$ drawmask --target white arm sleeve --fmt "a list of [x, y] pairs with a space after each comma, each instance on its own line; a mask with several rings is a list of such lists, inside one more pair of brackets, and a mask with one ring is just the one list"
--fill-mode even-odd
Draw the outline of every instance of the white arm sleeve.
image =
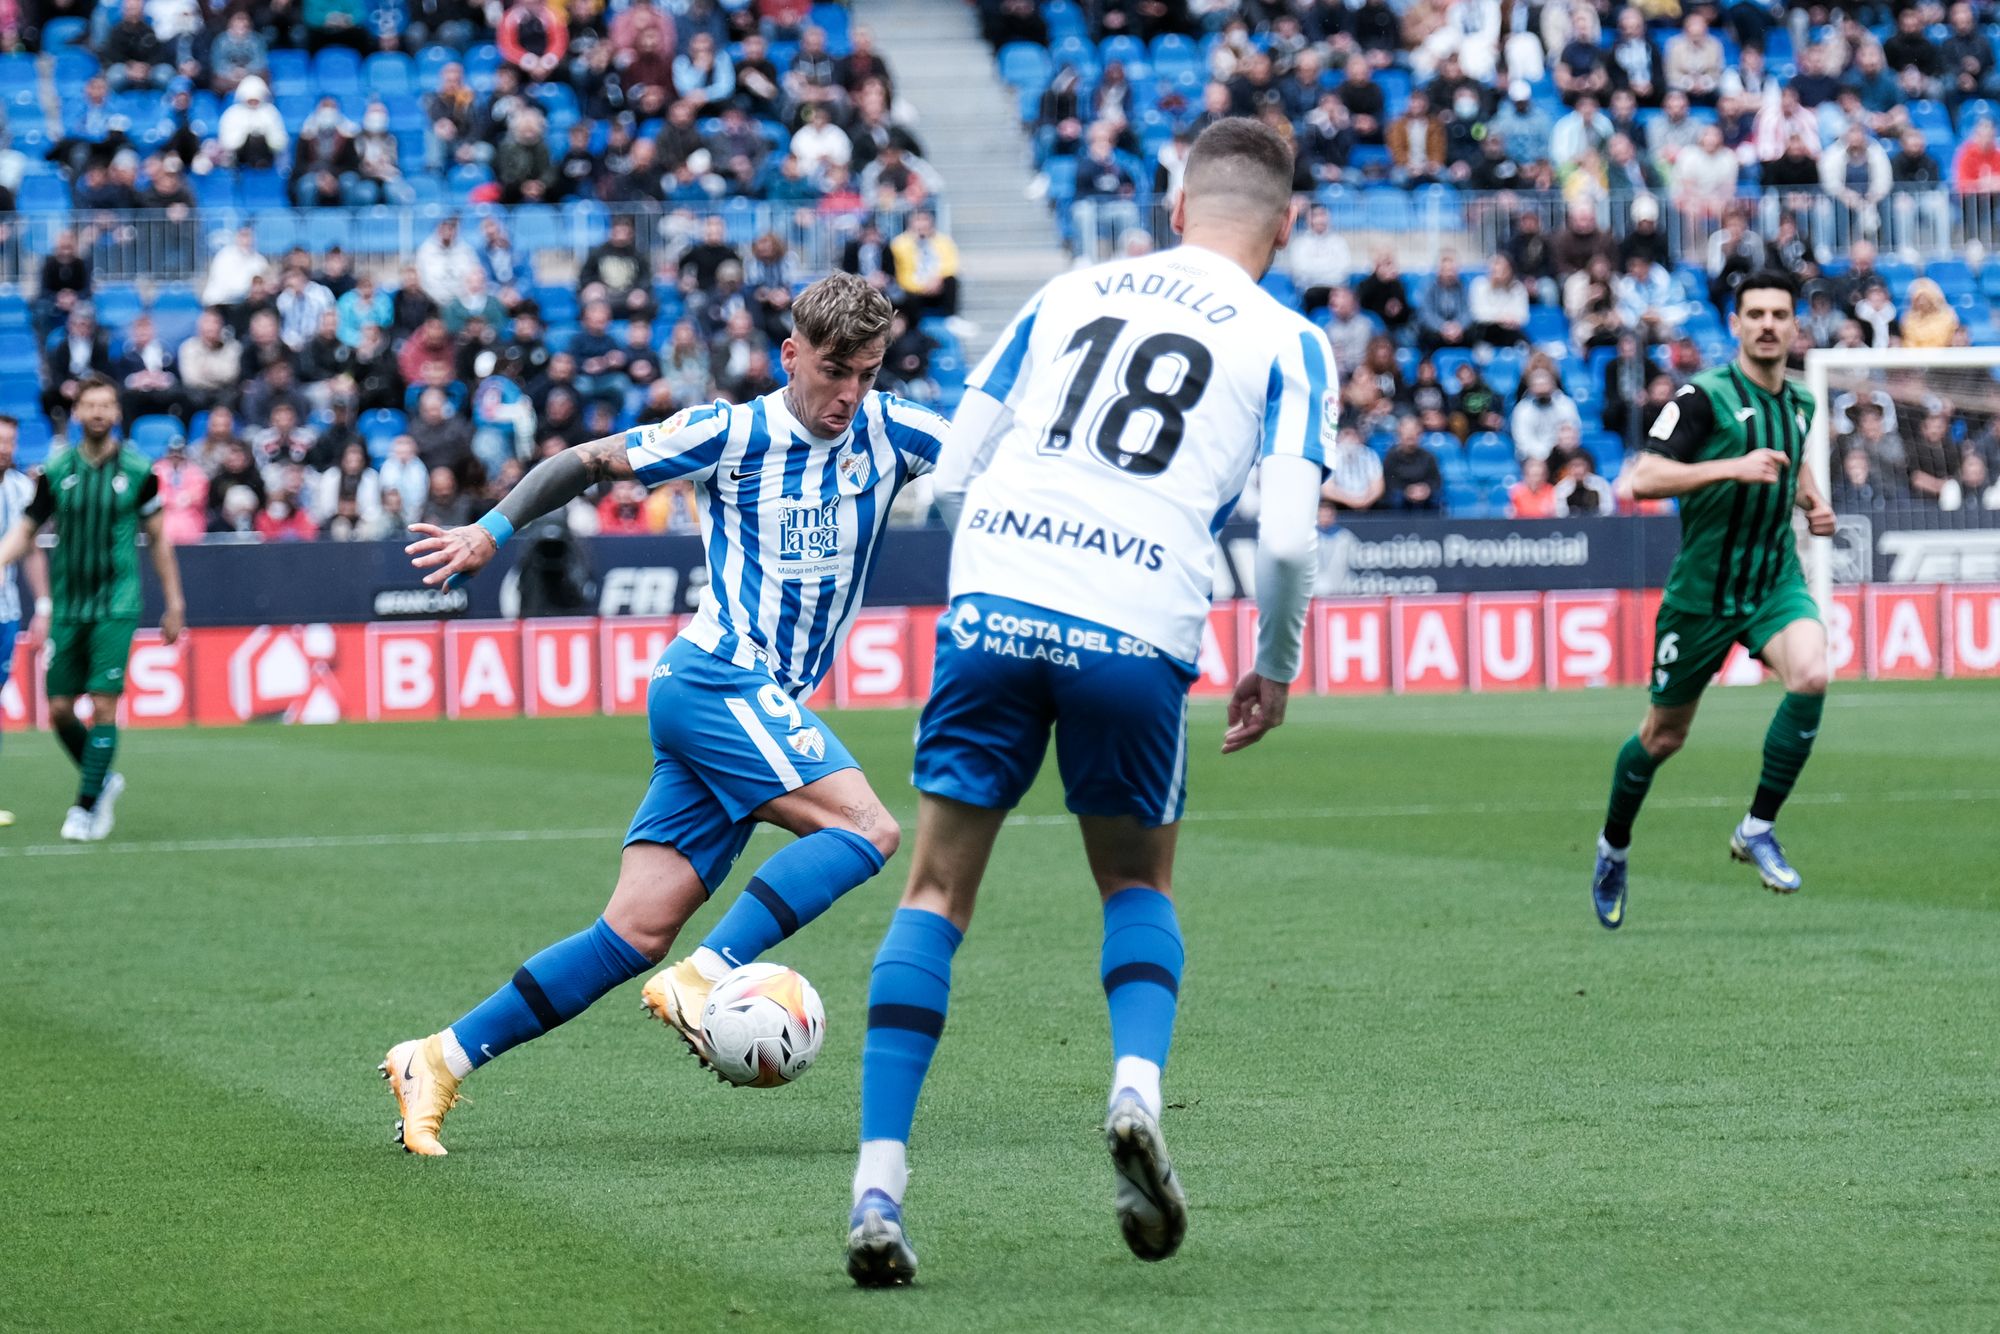
[[1005, 405], [982, 390], [968, 387], [956, 411], [941, 448], [933, 478], [933, 499], [948, 530], [955, 531], [967, 489], [986, 467], [1004, 431]]
[[1317, 569], [1317, 522], [1322, 470], [1315, 460], [1295, 455], [1273, 454], [1262, 460], [1260, 486], [1262, 502], [1256, 553], [1256, 595], [1259, 617], [1255, 672], [1269, 680], [1290, 684], [1298, 672], [1306, 614]]

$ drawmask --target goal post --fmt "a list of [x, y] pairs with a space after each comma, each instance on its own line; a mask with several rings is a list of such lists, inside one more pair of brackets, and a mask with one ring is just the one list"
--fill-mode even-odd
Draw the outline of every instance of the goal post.
[[[1980, 497], [1963, 493], [1954, 479], [1943, 498], [1932, 492], [1934, 473], [1925, 472], [1918, 464], [1934, 460], [1936, 451], [1925, 437], [1925, 418], [1941, 417], [1951, 445], [1944, 453], [1955, 460], [1987, 438], [2000, 414], [2000, 346], [1923, 349], [1812, 349], [1805, 354], [1804, 381], [1817, 409], [1807, 440], [1807, 463], [1822, 493], [1832, 499], [1842, 530], [1837, 538], [1806, 538], [1801, 549], [1810, 588], [1824, 615], [1830, 614], [1837, 573], [1856, 583], [1871, 580], [1875, 523], [1884, 522], [1913, 531], [1958, 525], [1961, 512], [1980, 508]], [[1864, 510], [1850, 504], [1845, 514], [1834, 481], [1847, 464], [1836, 453], [1842, 442], [1865, 453], [1876, 468], [1874, 479], [1883, 496]]]

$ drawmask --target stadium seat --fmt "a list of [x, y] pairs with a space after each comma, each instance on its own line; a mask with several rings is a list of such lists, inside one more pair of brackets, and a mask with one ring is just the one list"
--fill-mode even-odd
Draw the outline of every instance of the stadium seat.
[[1492, 432], [1482, 432], [1473, 435], [1466, 444], [1467, 457], [1476, 473], [1489, 476], [1501, 475], [1515, 466], [1515, 452], [1511, 443], [1505, 436]]
[[313, 59], [312, 78], [315, 94], [341, 97], [362, 92], [360, 56], [352, 50], [336, 46], [324, 49]]
[[13, 94], [24, 93], [35, 98], [39, 93], [39, 79], [34, 56], [19, 51], [0, 56], [0, 94], [11, 98]]
[[569, 243], [567, 230], [561, 216], [552, 205], [521, 204], [512, 209], [508, 217], [514, 242], [523, 253], [531, 256], [541, 251], [565, 248]]
[[1032, 90], [1038, 95], [1049, 81], [1052, 71], [1050, 55], [1046, 48], [1027, 42], [1016, 42], [1004, 45], [999, 51], [999, 68], [1002, 79], [1011, 86], [1024, 91]]
[[1527, 355], [1518, 347], [1496, 349], [1482, 372], [1489, 387], [1504, 398], [1512, 398], [1519, 386]]
[[1530, 307], [1526, 331], [1531, 341], [1537, 344], [1550, 343], [1566, 343], [1568, 336], [1568, 319], [1560, 308], [1547, 306], [1535, 305]]
[[175, 417], [164, 415], [145, 415], [133, 421], [128, 438], [131, 445], [146, 457], [157, 460], [162, 457], [174, 441], [185, 441], [185, 434], [179, 421]]
[[1924, 271], [1924, 276], [1936, 281], [1947, 299], [1956, 303], [1960, 295], [1978, 293], [1979, 283], [1970, 266], [1961, 258], [1948, 258], [1929, 262]]
[[80, 89], [84, 82], [100, 71], [96, 57], [86, 50], [71, 47], [57, 50], [54, 57], [54, 74], [56, 86], [59, 90]]
[[417, 91], [415, 64], [409, 57], [398, 52], [377, 52], [367, 57], [364, 63], [365, 84], [369, 92], [385, 97], [410, 95]]
[[49, 19], [42, 27], [42, 46], [45, 51], [54, 52], [62, 48], [82, 44], [88, 37], [88, 21], [80, 18], [66, 17]]
[[494, 72], [502, 61], [497, 47], [491, 43], [484, 43], [470, 48], [465, 54], [462, 61], [467, 84], [476, 90], [483, 92], [490, 91]]
[[279, 48], [268, 53], [269, 84], [273, 98], [306, 97], [312, 95], [314, 89], [309, 58], [305, 51]]
[[69, 189], [59, 176], [48, 175], [24, 176], [17, 196], [16, 207], [21, 212], [55, 215], [66, 214], [70, 205]]
[[435, 87], [443, 66], [460, 61], [460, 53], [451, 47], [434, 44], [423, 48], [418, 52], [415, 61], [417, 85], [421, 90]]
[[1437, 369], [1441, 383], [1450, 386], [1455, 386], [1458, 367], [1474, 360], [1471, 353], [1465, 349], [1455, 348], [1443, 348], [1433, 354], [1432, 360]]
[[31, 325], [31, 314], [27, 301], [18, 291], [9, 290], [0, 293], [0, 333], [29, 331]]
[[1104, 38], [1099, 47], [1100, 61], [1106, 66], [1115, 62], [1124, 65], [1128, 75], [1134, 75], [1135, 71], [1149, 73], [1150, 67], [1146, 46], [1137, 38], [1129, 35], [1121, 34]]
[[252, 220], [259, 251], [266, 254], [280, 254], [303, 242], [303, 232], [298, 215], [288, 210], [273, 209], [255, 214]]
[[1475, 481], [1447, 479], [1444, 496], [1446, 512], [1457, 517], [1482, 517], [1486, 507], [1487, 488]]
[[98, 286], [92, 298], [100, 328], [115, 333], [128, 327], [133, 319], [143, 311], [143, 304], [136, 288], [127, 283], [105, 283]]
[[172, 347], [194, 334], [197, 321], [202, 308], [198, 294], [192, 290], [180, 287], [171, 287], [158, 292], [154, 300], [152, 310], [157, 335], [165, 345]]
[[1048, 0], [1044, 7], [1043, 16], [1052, 44], [1071, 37], [1081, 38], [1088, 35], [1088, 22], [1080, 7], [1071, 0]]
[[1200, 72], [1203, 67], [1198, 49], [1192, 39], [1177, 33], [1163, 33], [1153, 39], [1150, 52], [1152, 65], [1156, 76], [1164, 76], [1170, 72], [1189, 71]]
[[852, 51], [849, 14], [845, 4], [819, 3], [813, 5], [811, 11], [812, 22], [825, 31], [827, 51], [836, 56], [843, 56]]
[[351, 244], [354, 228], [353, 214], [347, 210], [311, 210], [304, 214], [304, 244], [309, 251], [319, 255], [332, 248]]
[[358, 431], [368, 439], [382, 434], [391, 438], [405, 432], [408, 420], [402, 411], [389, 408], [377, 408], [362, 414], [356, 424]]
[[40, 363], [39, 348], [31, 332], [0, 332], [0, 377], [10, 382], [24, 375], [32, 378], [38, 375]]

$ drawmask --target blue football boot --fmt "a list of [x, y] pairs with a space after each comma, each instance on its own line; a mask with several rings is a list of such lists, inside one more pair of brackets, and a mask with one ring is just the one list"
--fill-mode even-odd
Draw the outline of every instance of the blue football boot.
[[1733, 860], [1753, 865], [1767, 888], [1779, 894], [1791, 894], [1802, 888], [1802, 876], [1788, 861], [1781, 846], [1771, 831], [1745, 836], [1740, 827], [1732, 834], [1730, 852]]
[[912, 1283], [917, 1267], [917, 1258], [904, 1232], [898, 1204], [883, 1191], [870, 1189], [851, 1211], [847, 1271], [858, 1287], [889, 1287]]
[[1600, 924], [1607, 929], [1618, 929], [1624, 921], [1627, 893], [1627, 861], [1625, 857], [1614, 858], [1606, 854], [1605, 845], [1600, 839], [1593, 877], [1592, 890], [1593, 905]]

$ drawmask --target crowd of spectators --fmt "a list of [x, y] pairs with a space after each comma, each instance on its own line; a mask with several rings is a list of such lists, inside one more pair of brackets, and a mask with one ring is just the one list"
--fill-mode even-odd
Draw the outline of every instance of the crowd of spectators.
[[[30, 311], [45, 432], [64, 435], [79, 382], [95, 372], [118, 385], [129, 440], [155, 458], [173, 541], [390, 537], [412, 520], [458, 523], [486, 509], [546, 454], [719, 396], [737, 402], [777, 389], [792, 297], [811, 278], [776, 231], [737, 241], [714, 209], [611, 209], [603, 239], [552, 284], [515, 245], [505, 204], [463, 217], [447, 209], [396, 269], [340, 248], [266, 253], [247, 224], [216, 248], [185, 302], [169, 311], [165, 297], [103, 327], [91, 247], [69, 228], [54, 234]], [[153, 183], [209, 173], [280, 167], [298, 189], [334, 181], [300, 203], [354, 202], [353, 177], [372, 183], [367, 124], [351, 135], [337, 95], [321, 97], [295, 134], [270, 101], [268, 37], [313, 48], [496, 40], [507, 61], [475, 92], [457, 60], [443, 62], [426, 101], [429, 171], [490, 168], [496, 202], [672, 200], [677, 179], [700, 196], [774, 183], [813, 210], [841, 209], [840, 264], [883, 289], [898, 309], [881, 386], [936, 401], [932, 364], [958, 313], [957, 254], [930, 207], [942, 185], [893, 102], [891, 70], [859, 27], [834, 56], [805, 5], [632, 2], [610, 15], [576, 4], [561, 21], [543, 6], [414, 6], [397, 32], [287, 32], [283, 18], [218, 15], [197, 43], [156, 71], [138, 31], [152, 12], [134, 1], [95, 40], [117, 55], [85, 92], [152, 87], [186, 108], [189, 80], [232, 100], [212, 135], [176, 136], [142, 153], [119, 124], [54, 154], [84, 177], [138, 175]], [[571, 510], [577, 531], [696, 532], [699, 520], [685, 487], [644, 495], [619, 487]], [[543, 102], [521, 90], [555, 83], [591, 94], [559, 157], [543, 142]], [[779, 69], [765, 55], [779, 41], [797, 50]]]
[[[1795, 367], [1811, 347], [1951, 347], [2000, 337], [1975, 269], [1959, 259], [1932, 264], [1927, 278], [1902, 255], [1950, 243], [1968, 208], [2000, 187], [1994, 120], [2000, 80], [1985, 11], [1965, 2], [1812, 10], [1755, 3], [1431, 0], [1319, 3], [1314, 0], [980, 0], [986, 36], [1018, 90], [1046, 192], [1070, 243], [1086, 258], [1145, 251], [1162, 236], [1191, 140], [1220, 116], [1259, 116], [1295, 144], [1302, 222], [1266, 287], [1324, 325], [1343, 378], [1343, 457], [1326, 495], [1330, 509], [1405, 508], [1532, 516], [1641, 510], [1609, 482], [1680, 383], [1733, 353], [1725, 326], [1735, 284], [1766, 263], [1796, 273], [1804, 287]], [[1951, 468], [1911, 470], [1890, 454], [1870, 453], [1871, 495], [1949, 505], [1992, 493], [1991, 381], [1965, 407], [1919, 381], [1899, 428], [1909, 443], [1932, 416], [1947, 423]], [[1362, 256], [1360, 232], [1380, 233], [1411, 213], [1397, 194], [1444, 190], [1450, 231], [1492, 248], [1462, 264], [1448, 242], [1428, 271], [1409, 267], [1407, 240]], [[1980, 460], [1947, 493], [1961, 456]]]

